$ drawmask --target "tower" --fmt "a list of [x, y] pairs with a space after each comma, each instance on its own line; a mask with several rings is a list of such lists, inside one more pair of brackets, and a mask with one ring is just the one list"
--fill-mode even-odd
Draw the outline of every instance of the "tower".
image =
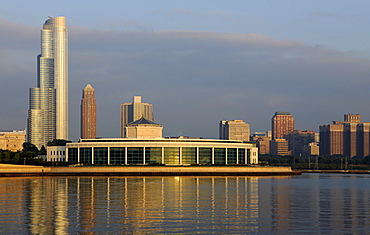
[[242, 120], [234, 120], [230, 121], [226, 120], [221, 120], [219, 126], [219, 139], [232, 140], [249, 141], [250, 139], [250, 125]]
[[84, 139], [95, 139], [96, 137], [96, 101], [93, 87], [89, 84], [83, 89], [83, 92], [81, 102], [81, 138]]
[[127, 103], [121, 104], [120, 112], [121, 118], [120, 116], [121, 128], [120, 134], [121, 138], [126, 137], [126, 133], [125, 126], [131, 122], [135, 121], [141, 118], [143, 118], [147, 119], [151, 121], [154, 121], [153, 107], [152, 104], [144, 103], [142, 103], [142, 101], [141, 96], [134, 96], [133, 98], [133, 102], [131, 103]]
[[294, 131], [294, 119], [292, 115], [288, 112], [284, 111], [285, 112], [276, 112], [274, 116], [272, 118], [272, 139], [284, 139], [286, 135]]
[[28, 116], [28, 142], [40, 147], [55, 139], [68, 139], [68, 31], [66, 27], [66, 18], [61, 16], [46, 20], [41, 31], [41, 53], [37, 57], [37, 87], [30, 88], [30, 98]]

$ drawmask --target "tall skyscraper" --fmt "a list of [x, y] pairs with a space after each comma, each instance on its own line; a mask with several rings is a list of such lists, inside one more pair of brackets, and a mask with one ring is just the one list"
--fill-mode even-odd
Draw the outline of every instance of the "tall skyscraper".
[[221, 120], [219, 126], [219, 139], [231, 140], [250, 141], [250, 125], [242, 120], [234, 120], [230, 121], [226, 120]]
[[84, 139], [92, 139], [96, 138], [96, 101], [93, 87], [89, 84], [83, 89], [83, 91], [81, 103], [81, 138]]
[[134, 96], [133, 98], [133, 102], [131, 103], [127, 103], [121, 104], [120, 113], [121, 130], [120, 133], [121, 138], [126, 137], [125, 131], [125, 126], [131, 122], [135, 121], [141, 118], [143, 118], [147, 119], [151, 121], [154, 121], [153, 107], [152, 104], [144, 103], [142, 103], [142, 101], [141, 96]]
[[284, 139], [286, 135], [294, 131], [294, 119], [292, 115], [288, 112], [284, 111], [285, 112], [276, 112], [274, 116], [272, 118], [272, 139]]
[[55, 139], [68, 139], [68, 31], [66, 27], [66, 21], [65, 17], [59, 17], [51, 18], [44, 23], [41, 33], [41, 54], [37, 56], [37, 87], [30, 88], [30, 99], [28, 117], [28, 142], [40, 147]]

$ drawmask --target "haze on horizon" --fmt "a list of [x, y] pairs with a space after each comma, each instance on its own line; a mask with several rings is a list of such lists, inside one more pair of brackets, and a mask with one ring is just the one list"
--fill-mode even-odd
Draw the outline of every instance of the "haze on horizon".
[[367, 10], [370, 6], [370, 2], [363, 0], [354, 2], [346, 1], [285, 1], [279, 0], [274, 2], [237, 0], [230, 4], [224, 1], [143, 1], [111, 0], [110, 4], [86, 1], [65, 1], [61, 2], [41, 0], [34, 2], [22, 0], [17, 1], [5, 0], [0, 3], [0, 52], [2, 56], [0, 64], [0, 129], [26, 129], [29, 89], [36, 86], [36, 57], [40, 52], [40, 30], [48, 16], [66, 16], [69, 36], [69, 138], [74, 141], [79, 139], [80, 107], [82, 89], [89, 83], [94, 87], [97, 101], [97, 135], [103, 137], [119, 137], [119, 106], [125, 102], [131, 102], [134, 95], [141, 95], [144, 102], [153, 104], [155, 121], [163, 125], [165, 137], [181, 135], [210, 138], [218, 138], [218, 124], [221, 119], [241, 119], [250, 124], [252, 132], [270, 130], [271, 118], [276, 111], [290, 111], [295, 119], [297, 129], [318, 131], [318, 126], [336, 120], [343, 120], [343, 113], [360, 113], [363, 121], [370, 121], [370, 102], [368, 89], [370, 85], [370, 32], [366, 29], [370, 22]]

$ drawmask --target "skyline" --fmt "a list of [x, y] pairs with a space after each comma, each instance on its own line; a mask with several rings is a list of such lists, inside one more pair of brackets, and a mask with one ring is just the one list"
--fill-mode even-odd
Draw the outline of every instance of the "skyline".
[[[318, 131], [318, 127], [340, 119], [344, 113], [360, 113], [364, 121], [370, 121], [370, 114], [367, 88], [370, 84], [370, 59], [369, 33], [363, 31], [369, 18], [365, 12], [370, 3], [361, 0], [355, 5], [337, 1], [301, 3], [275, 5], [276, 9], [265, 3], [237, 2], [236, 6], [227, 6], [218, 0], [209, 8], [205, 2], [191, 5], [196, 1], [184, 3], [166, 1], [161, 6], [157, 0], [147, 6], [140, 1], [123, 8], [103, 7], [106, 11], [98, 12], [94, 10], [103, 6], [98, 3], [92, 4], [92, 10], [82, 12], [82, 1], [67, 10], [68, 3], [64, 6], [56, 3], [36, 9], [30, 14], [9, 4], [24, 3], [25, 9], [33, 3], [5, 1], [0, 4], [0, 32], [4, 37], [0, 46], [3, 59], [0, 65], [1, 81], [7, 81], [0, 89], [1, 104], [0, 129], [21, 129], [26, 127], [28, 103], [28, 88], [35, 85], [36, 65], [34, 59], [39, 52], [40, 22], [44, 22], [47, 15], [55, 16], [66, 15], [69, 32], [69, 66], [70, 140], [79, 140], [79, 106], [81, 89], [90, 82], [97, 92], [97, 132], [100, 137], [119, 137], [120, 114], [119, 106], [136, 95], [145, 96], [145, 101], [155, 106], [156, 122], [164, 126], [163, 132], [165, 136], [201, 136], [207, 138], [218, 138], [218, 121], [242, 119], [251, 125], [251, 132], [271, 130], [270, 121], [275, 111], [289, 111], [295, 119], [297, 129]], [[122, 16], [110, 13], [120, 11]]]

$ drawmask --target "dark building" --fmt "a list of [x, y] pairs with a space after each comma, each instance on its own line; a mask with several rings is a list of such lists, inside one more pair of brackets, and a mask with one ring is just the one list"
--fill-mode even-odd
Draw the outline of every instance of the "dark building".
[[285, 136], [288, 141], [289, 150], [292, 151], [292, 155], [295, 156], [302, 156], [303, 152], [303, 148], [306, 146], [309, 146], [310, 143], [314, 143], [315, 141], [315, 131], [309, 130], [301, 131], [303, 130], [294, 130], [294, 131], [290, 133]]
[[358, 114], [344, 114], [344, 122], [338, 121], [333, 121], [333, 124], [323, 125], [320, 126], [320, 155], [332, 155], [337, 154], [344, 155], [349, 157], [360, 156], [366, 156], [370, 154], [370, 142], [369, 137], [370, 122], [361, 122], [360, 115]]

